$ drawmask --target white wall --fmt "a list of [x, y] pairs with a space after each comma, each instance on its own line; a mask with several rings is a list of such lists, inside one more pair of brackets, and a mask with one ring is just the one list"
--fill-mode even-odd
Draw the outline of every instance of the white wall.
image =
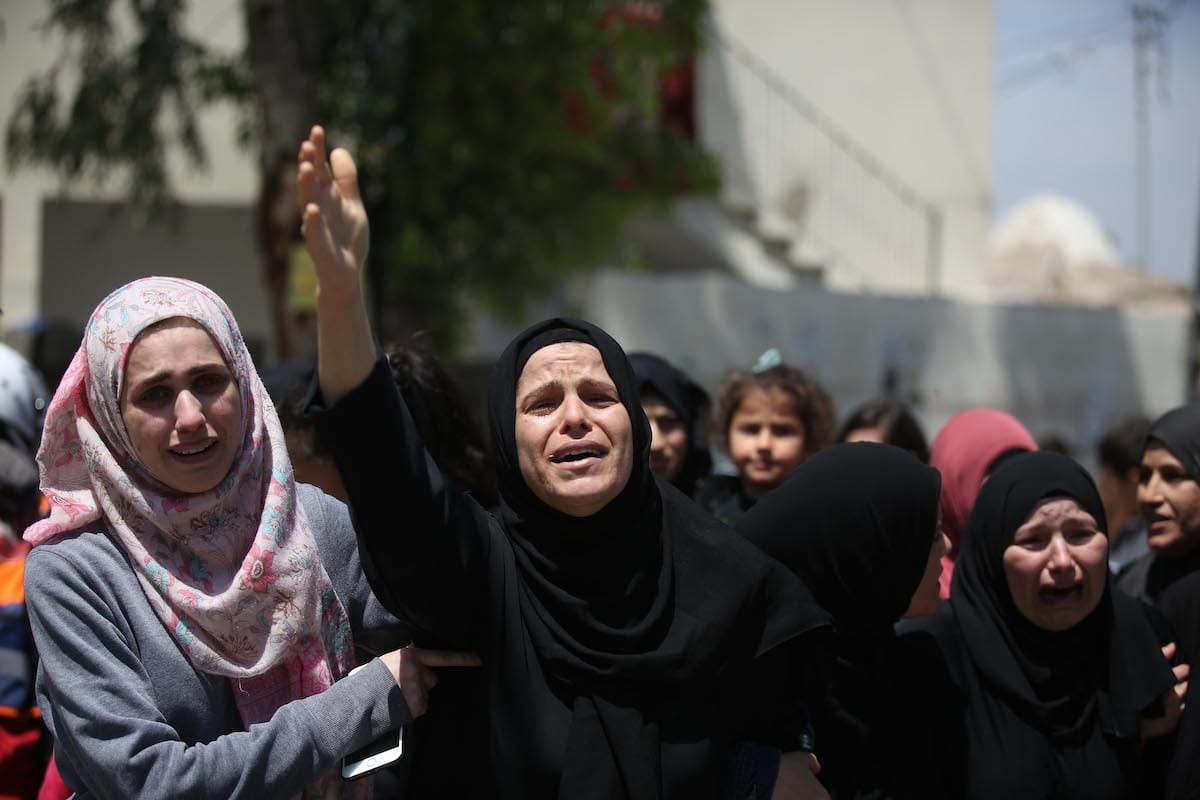
[[[0, 225], [0, 306], [5, 310], [0, 325], [6, 332], [23, 327], [39, 315], [46, 294], [69, 289], [60, 283], [47, 285], [43, 280], [43, 236], [75, 240], [81, 247], [97, 232], [63, 228], [46, 231], [45, 201], [66, 196], [81, 200], [110, 200], [122, 197], [121, 175], [104, 186], [79, 184], [65, 190], [56, 176], [45, 170], [24, 168], [12, 174], [7, 151], [0, 149], [0, 190], [2, 221]], [[169, 160], [169, 170], [178, 197], [186, 204], [244, 207], [248, 220], [257, 186], [258, 169], [250, 155], [240, 150], [235, 141], [235, 115], [232, 108], [220, 106], [200, 115], [200, 132], [209, 152], [209, 169], [196, 172], [175, 153]], [[37, 30], [50, 11], [48, 0], [4, 0], [0, 13], [5, 35], [0, 40], [0, 125], [6, 125], [21, 87], [31, 75], [42, 73], [59, 59], [62, 41]], [[188, 32], [229, 53], [241, 49], [245, 35], [239, 6], [226, 3], [190, 3], [185, 24]], [[111, 226], [110, 236], [119, 237], [104, 244], [113, 252], [121, 252], [127, 240], [131, 252], [139, 250], [138, 238], [162, 238], [163, 230], [133, 230], [123, 224]], [[153, 263], [126, 262], [126, 268], [149, 269], [146, 275], [170, 270], [171, 263], [158, 259]], [[82, 271], [97, 269], [99, 263], [80, 258], [75, 268]], [[178, 248], [189, 248], [186, 228], [175, 241]], [[248, 281], [249, 292], [261, 292], [261, 280]], [[219, 234], [239, 238], [244, 226]], [[198, 251], [180, 252], [183, 261], [196, 257]], [[212, 231], [192, 231], [192, 235], [212, 236]], [[240, 251], [246, 242], [238, 241], [233, 248]], [[126, 4], [114, 4], [123, 11]], [[113, 274], [125, 275], [128, 269]]]
[[[714, 24], [810, 101], [818, 111], [869, 151], [890, 173], [943, 211], [942, 288], [958, 293], [971, 292], [982, 283], [984, 247], [992, 188], [992, 75], [993, 17], [991, 0], [881, 0], [869, 3], [858, 0], [713, 0]], [[711, 47], [701, 64], [700, 126], [705, 140], [721, 152], [734, 204], [750, 199], [771, 225], [798, 219], [787, 198], [799, 184], [808, 187], [808, 221], [817, 228], [831, 228], [847, 257], [833, 256], [835, 286], [907, 291], [924, 291], [928, 278], [920, 264], [894, 258], [899, 250], [921, 247], [919, 223], [895, 211], [891, 222], [862, 224], [864, 220], [886, 217], [889, 200], [875, 182], [843, 161], [830, 160], [828, 140], [810, 127], [794, 122], [785, 108], [764, 108], [768, 94], [727, 51]], [[829, 257], [817, 243], [814, 256]]]

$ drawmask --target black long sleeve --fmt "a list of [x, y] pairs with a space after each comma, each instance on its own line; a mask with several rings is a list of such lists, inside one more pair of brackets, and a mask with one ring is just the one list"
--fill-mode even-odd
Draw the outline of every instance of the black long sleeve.
[[347, 491], [364, 570], [374, 591], [388, 611], [412, 624], [418, 644], [462, 648], [476, 648], [484, 596], [484, 564], [491, 534], [491, 516], [472, 499], [447, 481], [425, 450], [409, 412], [391, 378], [386, 361], [380, 357], [366, 380], [328, 409], [315, 385], [306, 410], [331, 450]]

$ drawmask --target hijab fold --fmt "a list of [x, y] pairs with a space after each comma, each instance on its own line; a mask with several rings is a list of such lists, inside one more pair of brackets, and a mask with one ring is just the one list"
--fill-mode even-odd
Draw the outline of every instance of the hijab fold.
[[[656, 480], [649, 468], [650, 427], [639, 403], [634, 376], [623, 350], [606, 332], [587, 322], [558, 318], [536, 324], [517, 336], [496, 362], [489, 391], [489, 419], [501, 494], [500, 520], [513, 546], [518, 571], [521, 613], [546, 676], [573, 711], [559, 796], [575, 798], [658, 798], [662, 792], [661, 722], [714, 701], [700, 690], [737, 666], [734, 660], [763, 654], [803, 634], [828, 625], [823, 613], [804, 601], [804, 592], [789, 574], [737, 538], [666, 483]], [[536, 498], [523, 479], [516, 445], [516, 386], [525, 363], [536, 350], [559, 342], [582, 342], [595, 346], [631, 420], [632, 472], [623, 490], [607, 506], [589, 517], [572, 517], [549, 507]]]
[[[229, 678], [241, 718], [247, 726], [266, 720], [285, 702], [322, 692], [354, 666], [348, 617], [322, 564], [312, 530], [301, 506], [278, 419], [229, 308], [216, 294], [199, 284], [177, 278], [151, 277], [132, 282], [110, 294], [92, 313], [83, 340], [49, 406], [39, 460], [42, 490], [51, 505], [50, 517], [30, 527], [24, 536], [34, 547], [102, 520], [115, 544], [126, 554], [152, 608], [193, 665], [200, 671]], [[192, 319], [210, 335], [230, 370], [240, 395], [243, 426], [239, 450], [228, 474], [217, 486], [203, 493], [181, 493], [162, 483], [139, 461], [121, 415], [120, 401], [127, 358], [138, 336], [155, 323], [174, 318]]]
[[1175, 683], [1169, 666], [1162, 656], [1156, 635], [1139, 603], [1106, 584], [1098, 607], [1074, 627], [1060, 632], [1045, 631], [1024, 618], [1013, 601], [1003, 566], [1003, 556], [1017, 531], [1044, 498], [1070, 497], [1095, 519], [1101, 533], [1108, 527], [1100, 497], [1089, 475], [1072, 459], [1053, 453], [1034, 452], [1016, 456], [994, 471], [978, 497], [964, 536], [949, 609], [960, 630], [970, 660], [985, 680], [1016, 712], [1053, 739], [1073, 742], [1088, 733], [1094, 723], [1118, 737], [1138, 735], [1138, 717]]
[[735, 524], [740, 532], [770, 555], [785, 564], [805, 583], [818, 603], [833, 615], [839, 634], [889, 631], [904, 614], [922, 576], [936, 533], [940, 475], [900, 448], [874, 443], [852, 443], [830, 447], [804, 462], [776, 489], [765, 496]]

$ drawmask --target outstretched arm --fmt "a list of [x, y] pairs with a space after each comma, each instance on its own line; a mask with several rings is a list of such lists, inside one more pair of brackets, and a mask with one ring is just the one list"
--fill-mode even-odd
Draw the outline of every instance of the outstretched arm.
[[354, 161], [345, 150], [335, 149], [326, 162], [324, 132], [318, 125], [300, 147], [298, 170], [305, 242], [318, 270], [318, 375], [321, 397], [309, 408], [332, 451], [350, 501], [363, 567], [377, 597], [389, 611], [410, 625], [417, 640], [461, 647], [474, 646], [477, 622], [482, 608], [482, 559], [489, 542], [489, 515], [446, 481], [429, 456], [386, 366], [377, 353], [362, 297], [360, 278], [368, 247], [368, 221], [359, 193]]
[[308, 139], [302, 143], [298, 161], [298, 179], [304, 241], [316, 267], [318, 281], [317, 298], [318, 320], [318, 374], [321, 390], [327, 402], [333, 404], [367, 377], [375, 361], [376, 348], [362, 295], [361, 278], [369, 247], [369, 222], [359, 193], [356, 166], [350, 153], [339, 147], [327, 156], [324, 128], [313, 126]]

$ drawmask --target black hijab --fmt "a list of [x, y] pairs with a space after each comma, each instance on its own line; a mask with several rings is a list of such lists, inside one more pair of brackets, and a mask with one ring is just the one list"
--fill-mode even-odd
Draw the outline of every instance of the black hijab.
[[[574, 710], [559, 794], [564, 797], [661, 797], [663, 752], [658, 722], [714, 701], [703, 690], [741, 661], [751, 660], [828, 623], [819, 610], [803, 601], [803, 590], [786, 571], [747, 545], [664, 482], [657, 482], [649, 469], [650, 427], [638, 400], [634, 376], [623, 350], [605, 331], [584, 321], [556, 318], [536, 324], [517, 336], [497, 361], [489, 390], [489, 419], [501, 498], [501, 520], [513, 545], [519, 576], [522, 615], [546, 676]], [[515, 438], [517, 381], [530, 356], [543, 346], [572, 340], [596, 347], [632, 423], [633, 466], [628, 482], [616, 498], [590, 517], [571, 517], [539, 501], [522, 478]], [[697, 730], [691, 741], [712, 737], [713, 730]]]
[[742, 534], [791, 569], [805, 583], [820, 606], [830, 612], [840, 633], [887, 631], [903, 616], [924, 572], [937, 523], [941, 475], [898, 447], [873, 443], [836, 444], [805, 461], [780, 486], [765, 496], [735, 523]]
[[649, 394], [657, 395], [678, 415], [688, 435], [688, 448], [683, 465], [673, 484], [688, 496], [693, 496], [697, 481], [708, 474], [712, 465], [712, 458], [707, 446], [706, 427], [706, 412], [710, 402], [707, 392], [684, 373], [659, 356], [649, 353], [632, 353], [629, 358], [637, 383], [639, 394], [643, 399]]
[[[1147, 593], [1156, 597], [1156, 604], [1166, 617], [1174, 631], [1181, 656], [1190, 663], [1194, 674], [1200, 667], [1200, 551], [1181, 559], [1156, 555], [1147, 576]], [[1147, 445], [1158, 441], [1176, 457], [1193, 480], [1200, 482], [1200, 404], [1193, 403], [1169, 411], [1154, 422], [1147, 433]], [[1172, 761], [1167, 776], [1167, 798], [1200, 798], [1200, 763], [1194, 755], [1200, 751], [1200, 704], [1189, 703], [1178, 728]]]
[[1152, 423], [1147, 433], [1147, 445], [1155, 441], [1160, 442], [1179, 460], [1191, 478], [1200, 483], [1200, 403], [1193, 403], [1168, 411]]
[[1153, 704], [1174, 682], [1170, 668], [1162, 657], [1156, 636], [1139, 603], [1106, 584], [1097, 610], [1071, 629], [1059, 632], [1045, 631], [1024, 618], [1015, 606], [1003, 567], [1003, 554], [1040, 501], [1054, 497], [1071, 497], [1096, 520], [1100, 531], [1107, 532], [1107, 520], [1095, 486], [1087, 472], [1070, 458], [1047, 451], [1018, 454], [993, 473], [983, 488], [970, 517], [956, 569], [949, 609], [959, 628], [970, 660], [989, 686], [1021, 716], [1054, 740], [1072, 741], [1088, 734], [1097, 722], [1106, 732], [1126, 738], [1138, 735], [1137, 716]]
[[929, 744], [914, 732], [916, 721], [905, 704], [907, 684], [896, 661], [894, 624], [903, 616], [921, 579], [933, 545], [939, 506], [940, 474], [904, 450], [882, 443], [835, 444], [809, 459], [736, 521], [737, 530], [794, 571], [835, 620], [837, 653], [826, 694], [813, 707], [817, 752], [822, 764], [821, 781], [836, 798], [924, 796], [921, 791], [906, 791], [907, 782], [922, 774]]
[[[1200, 404], [1190, 404], [1169, 411], [1152, 423], [1147, 433], [1146, 447], [1159, 443], [1168, 449], [1179, 461], [1192, 480], [1200, 483]], [[1200, 570], [1200, 546], [1182, 557], [1153, 551], [1144, 570], [1144, 584], [1139, 588], [1144, 597], [1155, 599], [1168, 587], [1183, 578]]]

